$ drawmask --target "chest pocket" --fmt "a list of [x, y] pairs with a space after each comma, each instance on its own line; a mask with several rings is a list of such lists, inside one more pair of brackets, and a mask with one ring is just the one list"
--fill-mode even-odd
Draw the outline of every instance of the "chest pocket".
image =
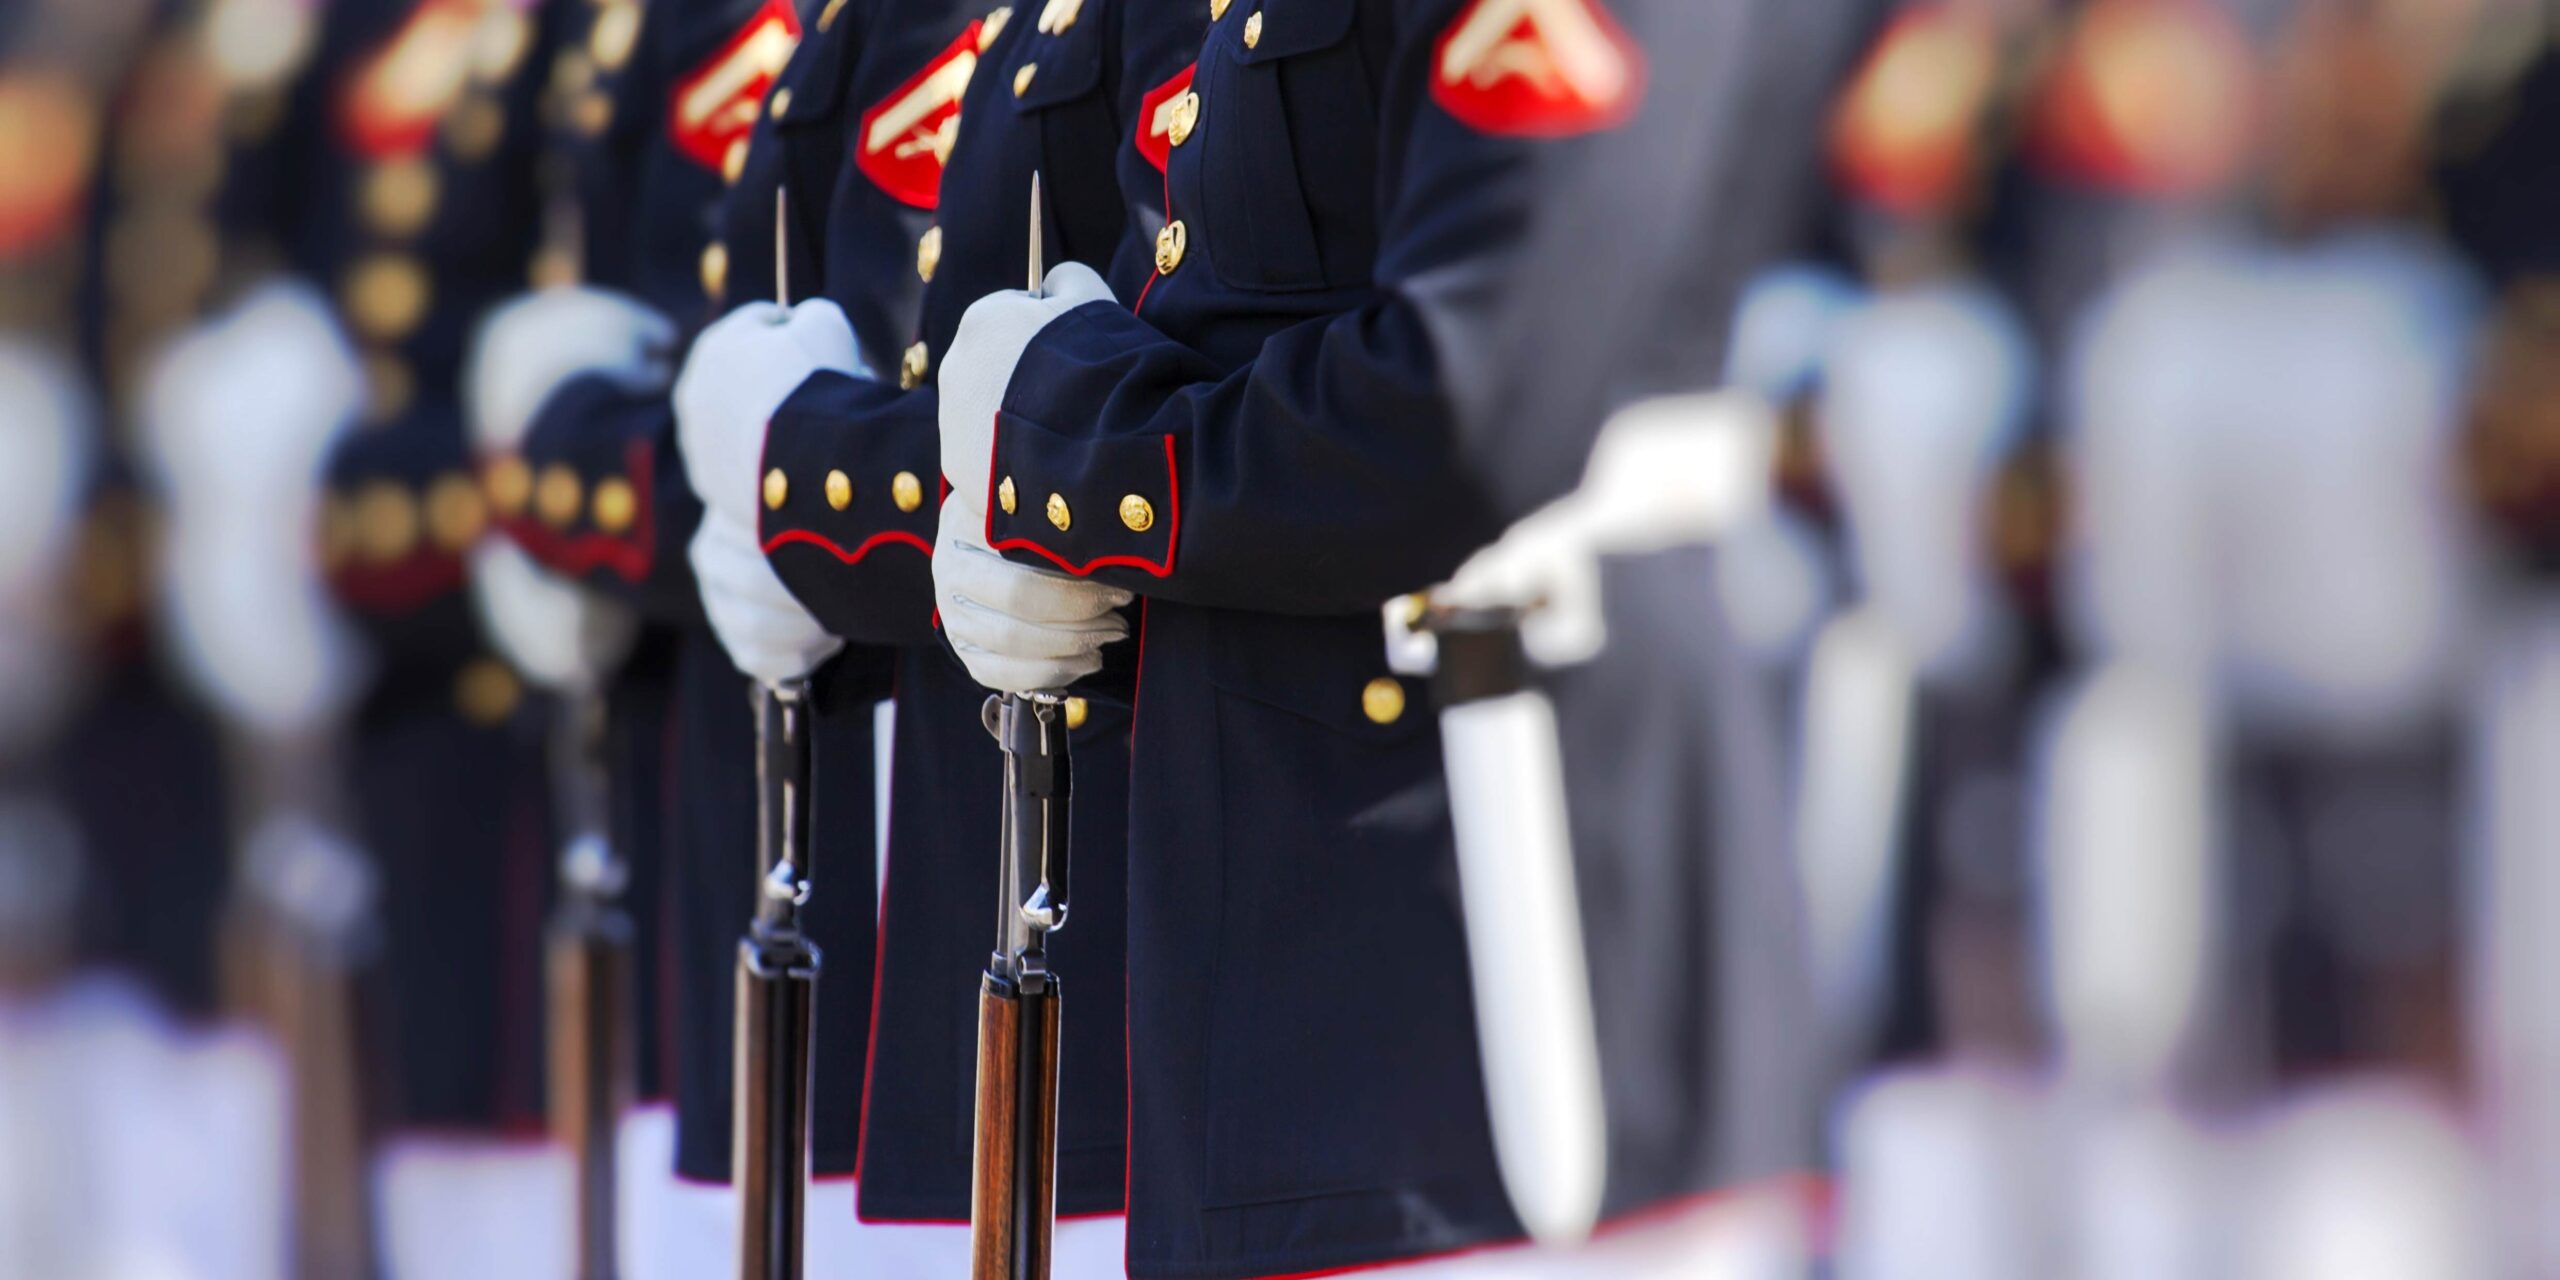
[[1261, 292], [1349, 287], [1366, 281], [1375, 247], [1374, 212], [1376, 109], [1360, 42], [1351, 38], [1361, 0], [1242, 0], [1212, 31], [1201, 65], [1200, 170], [1207, 247], [1218, 278], [1231, 287]]
[[1036, 6], [1029, 0], [1019, 0], [1020, 33], [1007, 41], [1008, 51], [999, 72], [1018, 124], [1036, 138], [1038, 167], [1047, 177], [1043, 194], [1049, 233], [1057, 237], [1047, 252], [1052, 264], [1070, 259], [1099, 262], [1109, 253], [1119, 232], [1119, 200], [1113, 183], [1095, 178], [1113, 173], [1119, 132], [1108, 96], [1103, 93], [1106, 38], [1115, 20], [1110, 0], [1056, 0]]

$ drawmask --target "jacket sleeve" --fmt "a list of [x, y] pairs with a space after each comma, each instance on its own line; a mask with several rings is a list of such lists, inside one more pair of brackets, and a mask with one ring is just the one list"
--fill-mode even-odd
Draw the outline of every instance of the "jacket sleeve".
[[777, 412], [766, 434], [765, 472], [784, 476], [783, 484], [767, 486], [759, 536], [768, 562], [795, 597], [832, 633], [859, 643], [908, 645], [930, 642], [934, 635], [931, 563], [941, 497], [936, 397], [930, 386], [908, 390], [828, 371], [806, 381]]
[[1353, 308], [1275, 331], [1248, 362], [1226, 370], [1122, 308], [1094, 303], [1048, 326], [1022, 355], [998, 416], [989, 488], [988, 544], [1017, 561], [1104, 579], [1142, 594], [1206, 606], [1308, 614], [1356, 613], [1445, 577], [1504, 525], [1462, 456], [1445, 343], [1489, 303], [1522, 236], [1534, 143], [1461, 124], [1424, 90], [1435, 43], [1456, 5], [1418, 2], [1400, 11], [1375, 153], [1390, 159], [1371, 288]]

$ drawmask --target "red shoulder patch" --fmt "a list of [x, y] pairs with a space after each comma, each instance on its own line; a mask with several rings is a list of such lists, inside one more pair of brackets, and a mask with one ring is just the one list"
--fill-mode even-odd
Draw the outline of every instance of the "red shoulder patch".
[[350, 74], [341, 97], [343, 133], [349, 145], [364, 157], [380, 160], [417, 153], [432, 141], [440, 123], [460, 97], [469, 75], [471, 47], [481, 12], [471, 0], [423, 0], [390, 38]]
[[973, 21], [954, 41], [861, 117], [854, 147], [856, 166], [882, 191], [901, 202], [920, 209], [935, 209], [944, 167], [957, 132], [961, 100], [979, 61], [985, 24]]
[[731, 146], [751, 132], [767, 93], [788, 62], [801, 36], [800, 18], [788, 0], [767, 0], [722, 47], [677, 83], [671, 95], [671, 136], [679, 152], [706, 169], [719, 172]]
[[1444, 31], [1435, 51], [1431, 89], [1434, 100], [1458, 120], [1483, 132], [1510, 136], [1563, 137], [1613, 127], [1631, 117], [1642, 97], [1645, 68], [1640, 51], [1596, 0], [1473, 0]]
[[1830, 134], [1831, 163], [1842, 184], [1858, 198], [1907, 217], [1945, 209], [1961, 194], [1972, 175], [1977, 140], [1999, 73], [1998, 35], [1988, 18], [1963, 5], [1939, 4], [1911, 10], [1896, 18], [1878, 39], [1835, 107]]
[[2193, 0], [2100, 0], [2084, 11], [2036, 101], [2029, 127], [2031, 151], [2042, 164], [2064, 176], [2104, 187], [2156, 196], [2194, 195], [2213, 190], [2236, 174], [2246, 157], [2255, 121], [2256, 71], [2246, 39], [2219, 10]]
[[1195, 62], [1149, 92], [1142, 101], [1135, 141], [1140, 152], [1161, 172], [1167, 170], [1171, 148], [1197, 124], [1198, 101], [1189, 97], [1197, 66]]

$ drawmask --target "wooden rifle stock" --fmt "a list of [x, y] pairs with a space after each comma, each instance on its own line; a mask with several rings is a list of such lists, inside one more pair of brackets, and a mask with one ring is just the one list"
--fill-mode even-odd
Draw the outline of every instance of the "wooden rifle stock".
[[1046, 693], [989, 700], [983, 716], [1004, 753], [998, 945], [982, 978], [972, 1186], [972, 1280], [1046, 1280], [1050, 1271], [1055, 1202], [1060, 991], [1057, 977], [1047, 968], [1046, 941], [1068, 918], [1068, 811], [1072, 770], [1062, 697]]
[[809, 1124], [809, 1069], [814, 988], [821, 966], [821, 954], [801, 930], [799, 912], [809, 893], [808, 799], [810, 710], [802, 683], [759, 689], [756, 695], [759, 788], [757, 913], [740, 945], [733, 1067], [732, 1172], [741, 1196], [739, 1280], [799, 1280], [802, 1258]]
[[560, 861], [561, 899], [545, 935], [548, 1101], [551, 1131], [576, 1162], [576, 1280], [616, 1280], [620, 1273], [616, 1214], [619, 1123], [635, 1097], [634, 926], [619, 901], [628, 876], [604, 832], [603, 778], [598, 756], [604, 714], [601, 700], [591, 693], [575, 696], [561, 708], [554, 759], [555, 787], [572, 833]]

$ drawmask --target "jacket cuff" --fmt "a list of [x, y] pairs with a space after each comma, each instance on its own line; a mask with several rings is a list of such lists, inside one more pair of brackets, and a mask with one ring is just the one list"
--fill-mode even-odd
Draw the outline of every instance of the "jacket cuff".
[[1130, 568], [1161, 578], [1172, 576], [1181, 516], [1181, 493], [1175, 439], [1171, 434], [1092, 438], [1053, 431], [1027, 415], [1009, 408], [997, 414], [988, 490], [992, 496], [985, 529], [987, 545], [1014, 561], [1083, 576], [1104, 568]]
[[931, 562], [941, 503], [947, 489], [939, 473], [938, 401], [928, 388], [904, 393], [870, 380], [824, 370], [803, 383], [777, 410], [767, 431], [763, 461], [759, 541], [776, 575], [811, 614], [832, 633], [858, 643], [907, 645], [928, 642], [933, 635]]
[[544, 403], [520, 454], [486, 460], [483, 476], [499, 527], [535, 560], [551, 570], [629, 600], [652, 614], [687, 616], [698, 610], [684, 548], [702, 515], [673, 447], [673, 413], [665, 392], [635, 392], [603, 374], [572, 379]]

